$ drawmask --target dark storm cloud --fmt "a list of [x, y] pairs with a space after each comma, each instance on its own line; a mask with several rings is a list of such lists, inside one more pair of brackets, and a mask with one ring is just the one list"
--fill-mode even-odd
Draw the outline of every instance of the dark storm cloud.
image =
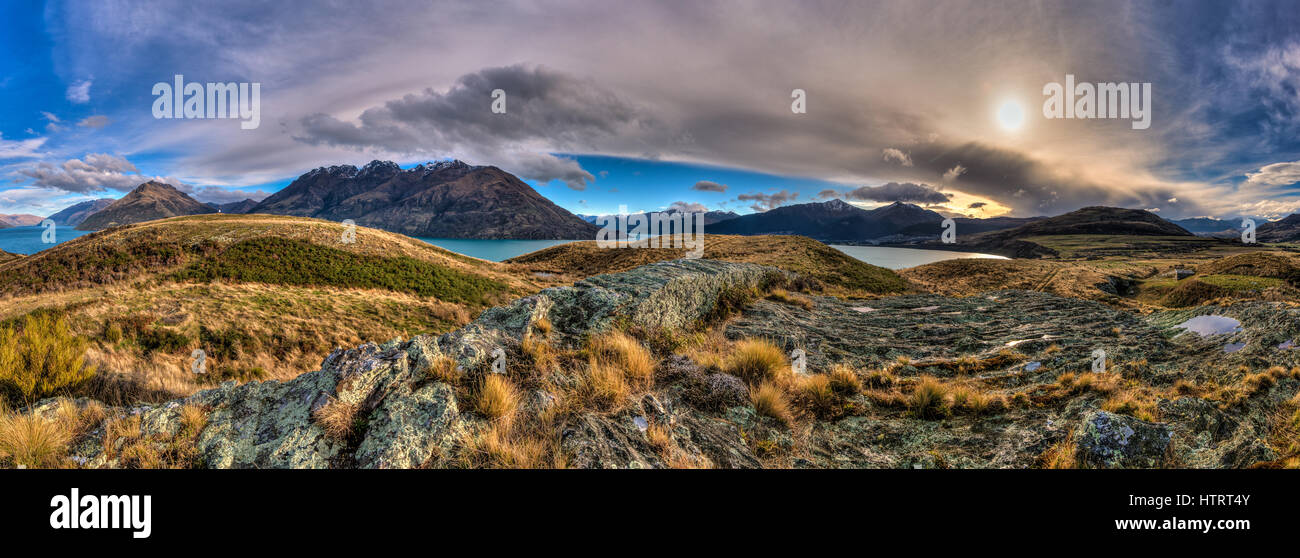
[[[540, 67], [516, 66], [490, 68], [462, 76], [446, 93], [429, 89], [365, 110], [354, 124], [320, 112], [301, 118], [301, 132], [293, 137], [303, 143], [361, 148], [377, 148], [400, 153], [417, 153], [431, 150], [496, 156], [502, 166], [510, 167], [527, 178], [543, 181], [559, 179], [579, 191], [595, 177], [571, 162], [567, 164], [545, 155], [509, 154], [526, 150], [533, 143], [544, 144], [549, 151], [580, 152], [595, 150], [595, 142], [627, 129], [654, 126], [647, 117], [612, 93], [592, 82]], [[494, 90], [504, 91], [505, 113], [493, 112]]]
[[746, 202], [752, 202], [749, 207], [755, 211], [761, 212], [780, 206], [795, 200], [799, 197], [799, 192], [791, 192], [787, 190], [782, 190], [772, 194], [754, 193], [738, 195], [737, 201]]
[[940, 192], [926, 185], [910, 183], [901, 183], [891, 182], [883, 185], [873, 187], [865, 186], [847, 192], [844, 196], [850, 199], [864, 201], [889, 202], [902, 202], [932, 204], [945, 203], [951, 199], [951, 195]]
[[728, 185], [721, 184], [711, 181], [699, 181], [693, 185], [691, 189], [698, 191], [724, 192], [728, 189]]

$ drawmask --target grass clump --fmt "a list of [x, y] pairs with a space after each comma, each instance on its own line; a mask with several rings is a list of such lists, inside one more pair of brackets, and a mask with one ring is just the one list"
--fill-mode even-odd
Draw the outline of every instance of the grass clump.
[[764, 382], [783, 382], [788, 379], [791, 373], [784, 353], [770, 341], [759, 339], [748, 339], [739, 342], [725, 362], [724, 369], [727, 373], [741, 378], [752, 384]]
[[352, 437], [355, 429], [359, 407], [356, 403], [348, 403], [331, 397], [327, 403], [315, 411], [312, 415], [314, 422], [321, 427], [327, 437], [340, 441], [345, 441]]
[[793, 415], [790, 405], [783, 390], [774, 383], [765, 381], [750, 392], [751, 400], [758, 415], [773, 418], [787, 425], [793, 424]]
[[10, 414], [0, 409], [0, 458], [6, 458], [15, 464], [30, 468], [53, 468], [61, 466], [68, 444], [71, 440], [70, 432], [64, 425], [38, 417], [32, 414]]
[[916, 418], [931, 419], [941, 419], [951, 415], [951, 407], [948, 399], [949, 387], [932, 377], [923, 377], [913, 389], [907, 400], [910, 414]]
[[513, 419], [521, 404], [521, 397], [518, 391], [509, 379], [500, 374], [487, 374], [480, 383], [474, 398], [474, 406], [475, 410], [490, 420], [507, 426]]
[[622, 376], [636, 388], [641, 389], [647, 388], [652, 382], [655, 365], [655, 361], [651, 353], [634, 338], [620, 331], [611, 331], [588, 339], [587, 354], [601, 367], [614, 368], [621, 372]]

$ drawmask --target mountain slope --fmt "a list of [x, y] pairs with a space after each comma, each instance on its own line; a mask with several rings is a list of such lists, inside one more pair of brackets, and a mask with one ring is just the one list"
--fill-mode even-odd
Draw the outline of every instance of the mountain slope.
[[98, 230], [110, 227], [179, 216], [203, 214], [216, 212], [209, 206], [197, 201], [168, 184], [152, 181], [142, 184], [125, 196], [103, 209], [89, 216], [76, 227], [79, 230]]
[[220, 210], [221, 213], [232, 214], [243, 214], [248, 213], [252, 208], [256, 207], [259, 202], [251, 199], [246, 199], [241, 201], [222, 204], [216, 204], [216, 208]]
[[825, 202], [798, 204], [775, 208], [765, 212], [746, 215], [718, 223], [710, 229], [709, 233], [750, 235], [761, 234], [789, 234], [805, 236], [827, 242], [869, 240], [895, 234], [904, 229], [924, 224], [932, 224], [936, 230], [943, 217], [938, 213], [912, 205], [899, 202], [872, 210], [864, 210], [840, 200], [832, 200]]
[[72, 205], [62, 210], [47, 217], [57, 225], [62, 226], [77, 226], [91, 215], [112, 205], [116, 200], [108, 198], [87, 201]]
[[316, 169], [301, 176], [287, 187], [257, 204], [249, 213], [304, 216], [335, 221], [353, 219], [357, 224], [413, 236], [454, 238], [580, 239], [593, 238], [597, 228], [551, 202], [514, 176], [492, 166], [471, 166], [460, 161], [441, 162], [433, 165], [420, 165], [404, 171], [392, 162], [373, 161], [361, 169], [348, 165]]
[[1296, 214], [1292, 214], [1283, 219], [1258, 225], [1256, 232], [1256, 239], [1260, 242], [1289, 242], [1300, 240], [1300, 213]]

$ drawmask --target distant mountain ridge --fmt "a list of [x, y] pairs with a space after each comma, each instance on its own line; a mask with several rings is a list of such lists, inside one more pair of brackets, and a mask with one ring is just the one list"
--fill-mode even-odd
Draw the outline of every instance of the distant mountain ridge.
[[207, 204], [223, 213], [230, 214], [244, 214], [249, 212], [252, 208], [256, 207], [259, 202], [251, 199], [246, 199], [236, 202], [232, 202], [221, 204], [211, 203]]
[[44, 220], [40, 216], [28, 214], [9, 214], [7, 215], [0, 215], [0, 222], [12, 227], [34, 226], [39, 224]]
[[116, 200], [109, 198], [103, 198], [78, 203], [68, 207], [47, 217], [57, 225], [62, 226], [77, 226], [91, 215], [111, 205]]
[[178, 216], [203, 214], [216, 212], [213, 208], [194, 199], [170, 185], [154, 181], [149, 181], [137, 187], [122, 198], [85, 218], [76, 228], [80, 230], [98, 230], [110, 227]]
[[317, 168], [301, 176], [285, 188], [262, 201], [246, 212], [311, 217], [336, 221], [351, 219], [360, 225], [418, 237], [506, 239], [593, 239], [598, 228], [551, 202], [514, 176], [494, 166], [472, 166], [456, 159], [404, 170], [391, 161], [373, 161], [359, 169], [350, 165]]
[[1256, 231], [1256, 239], [1260, 242], [1290, 242], [1300, 240], [1300, 214], [1292, 214], [1280, 220], [1266, 223], [1258, 225]]
[[835, 200], [783, 206], [760, 213], [746, 215], [718, 223], [710, 229], [709, 233], [750, 235], [765, 234], [790, 234], [806, 236], [825, 242], [859, 242], [883, 239], [910, 231], [915, 234], [937, 236], [944, 217], [939, 213], [913, 205], [899, 202], [871, 210], [864, 210], [841, 200]]

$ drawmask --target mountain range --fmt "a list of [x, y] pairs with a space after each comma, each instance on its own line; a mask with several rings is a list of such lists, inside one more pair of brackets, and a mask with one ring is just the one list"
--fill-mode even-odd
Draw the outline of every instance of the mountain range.
[[110, 227], [178, 216], [211, 213], [217, 212], [207, 205], [197, 201], [168, 184], [154, 181], [149, 181], [137, 187], [125, 196], [87, 217], [75, 227], [79, 230], [98, 230]]
[[351, 219], [361, 225], [419, 237], [506, 239], [592, 239], [598, 228], [553, 203], [514, 176], [494, 166], [472, 166], [456, 160], [427, 165], [422, 164], [406, 170], [389, 161], [373, 161], [360, 169], [347, 165], [318, 168], [301, 176], [285, 188], [260, 202], [247, 212], [311, 217], [336, 221]]

